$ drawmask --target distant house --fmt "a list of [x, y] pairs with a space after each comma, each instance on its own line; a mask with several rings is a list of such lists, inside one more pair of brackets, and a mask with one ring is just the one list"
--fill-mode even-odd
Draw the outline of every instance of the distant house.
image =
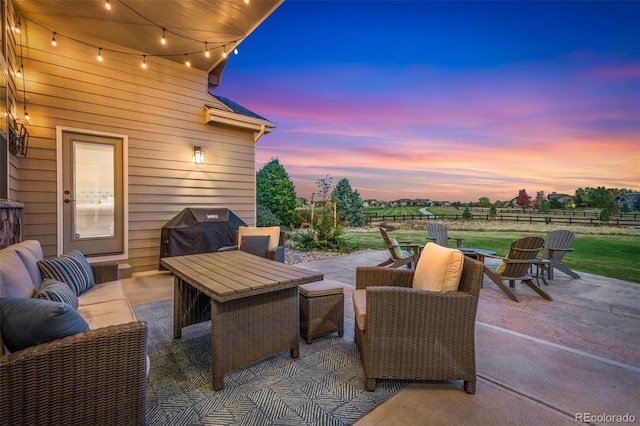
[[637, 200], [640, 199], [640, 192], [629, 192], [621, 194], [615, 196], [614, 201], [618, 207], [622, 207], [626, 204], [630, 209], [632, 209]]
[[574, 197], [566, 194], [561, 194], [554, 192], [547, 196], [548, 201], [552, 201], [555, 200], [559, 203], [564, 207], [568, 204], [572, 203], [574, 201]]

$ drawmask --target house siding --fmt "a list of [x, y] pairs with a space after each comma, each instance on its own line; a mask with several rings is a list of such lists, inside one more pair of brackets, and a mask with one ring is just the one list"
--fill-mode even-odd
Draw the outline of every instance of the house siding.
[[[57, 239], [57, 199], [56, 126], [70, 128], [127, 135], [128, 141], [129, 259], [125, 261], [137, 272], [157, 269], [160, 249], [160, 233], [162, 225], [185, 207], [228, 207], [248, 224], [255, 224], [255, 145], [252, 131], [205, 124], [205, 105], [219, 102], [207, 93], [207, 73], [159, 58], [147, 58], [148, 70], [140, 68], [141, 56], [130, 56], [108, 52], [109, 45], [100, 40], [104, 62], [96, 61], [97, 49], [60, 38], [57, 48], [50, 45], [51, 34], [31, 25], [23, 29], [23, 60], [28, 108], [31, 118], [28, 158], [11, 157], [11, 196], [24, 203], [24, 238], [40, 240], [46, 257], [56, 255]], [[207, 163], [195, 166], [193, 159], [193, 145], [204, 147]], [[18, 116], [22, 116], [22, 105], [18, 104]]]

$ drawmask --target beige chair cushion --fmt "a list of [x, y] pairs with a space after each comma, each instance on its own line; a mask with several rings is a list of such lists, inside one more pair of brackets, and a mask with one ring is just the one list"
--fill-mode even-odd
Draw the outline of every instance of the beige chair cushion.
[[126, 297], [120, 281], [111, 281], [108, 282], [97, 284], [93, 287], [80, 295], [78, 298], [80, 305], [88, 305], [113, 300], [126, 300]]
[[366, 289], [357, 289], [353, 291], [352, 298], [354, 309], [354, 313], [357, 325], [360, 330], [364, 331], [366, 322]]
[[112, 325], [125, 324], [136, 320], [135, 315], [129, 303], [125, 300], [113, 300], [89, 305], [80, 305], [77, 312], [82, 316], [92, 330]]
[[269, 236], [269, 242], [268, 249], [273, 250], [278, 247], [279, 243], [280, 235], [280, 227], [276, 226], [272, 227], [246, 227], [242, 226], [238, 228], [238, 239], [237, 244], [239, 248], [243, 235], [264, 235]]
[[299, 288], [299, 295], [309, 298], [326, 296], [340, 294], [344, 294], [344, 289], [338, 282], [330, 280], [323, 280], [300, 285]]
[[464, 261], [464, 255], [460, 250], [443, 247], [433, 242], [428, 242], [424, 249], [417, 264], [413, 279], [412, 288], [442, 292], [450, 292], [457, 291]]

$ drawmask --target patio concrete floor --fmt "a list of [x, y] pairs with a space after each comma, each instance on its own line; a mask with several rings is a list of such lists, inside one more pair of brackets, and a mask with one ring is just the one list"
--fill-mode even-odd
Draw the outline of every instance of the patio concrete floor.
[[[523, 284], [517, 283], [516, 290], [523, 300], [519, 303], [512, 301], [486, 277], [480, 295], [476, 327], [477, 393], [469, 396], [462, 390], [462, 382], [415, 381], [358, 421], [356, 425], [456, 424], [534, 424], [556, 425], [582, 423], [591, 424], [619, 424], [614, 416], [632, 416], [636, 423], [640, 423], [640, 285], [580, 272], [581, 278], [574, 279], [555, 270], [555, 277], [545, 289], [554, 300], [544, 300]], [[345, 289], [345, 315], [353, 316], [351, 296], [355, 281], [355, 267], [360, 266], [373, 266], [388, 258], [386, 250], [357, 254], [303, 263], [296, 266], [323, 272], [326, 278], [341, 282]], [[132, 303], [147, 303], [149, 298], [172, 298], [172, 279], [168, 274], [137, 275], [126, 280], [125, 289]]]

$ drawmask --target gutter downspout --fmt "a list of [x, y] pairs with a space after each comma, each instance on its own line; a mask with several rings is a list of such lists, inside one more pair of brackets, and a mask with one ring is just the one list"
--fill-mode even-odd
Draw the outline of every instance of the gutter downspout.
[[257, 142], [265, 133], [265, 125], [263, 124], [260, 125], [260, 130], [254, 137], [254, 142], [257, 143]]

